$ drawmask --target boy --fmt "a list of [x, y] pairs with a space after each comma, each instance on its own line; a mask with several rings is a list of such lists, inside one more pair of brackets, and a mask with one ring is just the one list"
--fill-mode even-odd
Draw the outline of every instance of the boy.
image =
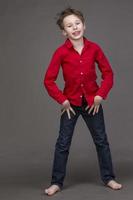
[[[45, 193], [50, 196], [54, 194], [62, 189], [66, 171], [66, 166], [71, 142], [75, 125], [80, 114], [86, 123], [92, 136], [94, 142], [96, 146], [100, 170], [101, 178], [105, 185], [115, 190], [121, 189], [122, 185], [116, 182], [113, 170], [111, 155], [108, 141], [105, 129], [103, 111], [101, 103], [106, 97], [113, 85], [113, 72], [109, 63], [100, 47], [96, 44], [88, 40], [84, 37], [85, 25], [85, 21], [83, 15], [80, 11], [70, 8], [68, 8], [61, 12], [58, 18], [57, 23], [62, 31], [63, 35], [67, 37], [65, 43], [56, 50], [52, 58], [44, 78], [44, 84], [50, 96], [55, 99], [58, 103], [62, 105], [61, 114], [59, 135], [56, 142], [53, 166], [51, 183], [49, 187], [45, 189]], [[55, 82], [59, 71], [61, 65], [65, 84], [63, 92], [58, 88]], [[96, 82], [96, 78], [95, 63], [97, 63], [102, 75], [102, 81], [100, 87]]]

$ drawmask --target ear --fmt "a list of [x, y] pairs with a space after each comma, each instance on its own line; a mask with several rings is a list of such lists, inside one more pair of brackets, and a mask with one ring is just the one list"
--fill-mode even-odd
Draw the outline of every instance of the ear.
[[67, 36], [67, 34], [65, 30], [62, 30], [62, 34], [65, 36]]
[[86, 26], [84, 22], [84, 28], [83, 26], [84, 30], [86, 30]]

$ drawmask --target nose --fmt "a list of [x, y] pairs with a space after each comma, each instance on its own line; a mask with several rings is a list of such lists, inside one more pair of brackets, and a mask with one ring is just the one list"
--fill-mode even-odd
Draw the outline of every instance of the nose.
[[77, 30], [77, 25], [75, 23], [73, 26], [74, 31], [76, 28]]

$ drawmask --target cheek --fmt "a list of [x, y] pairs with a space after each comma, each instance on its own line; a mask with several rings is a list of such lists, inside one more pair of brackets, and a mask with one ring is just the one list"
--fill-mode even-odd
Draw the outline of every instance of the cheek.
[[79, 29], [84, 30], [84, 27], [81, 25], [79, 25]]
[[72, 29], [70, 29], [66, 32], [69, 34], [73, 33], [72, 32]]

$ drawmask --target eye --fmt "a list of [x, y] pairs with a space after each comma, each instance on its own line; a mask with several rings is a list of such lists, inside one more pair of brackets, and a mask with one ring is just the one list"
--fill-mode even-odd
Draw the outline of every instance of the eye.
[[70, 24], [66, 25], [66, 27], [71, 28], [72, 26], [73, 25]]
[[81, 22], [76, 22], [77, 25], [81, 24], [79, 23]]

